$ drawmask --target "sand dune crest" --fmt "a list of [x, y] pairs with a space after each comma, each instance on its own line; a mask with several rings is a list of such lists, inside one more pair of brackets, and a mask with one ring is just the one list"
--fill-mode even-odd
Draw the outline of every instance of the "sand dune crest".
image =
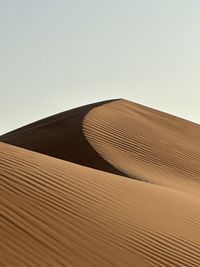
[[124, 100], [117, 100], [99, 103], [64, 112], [18, 129], [0, 137], [0, 197], [0, 266], [11, 267], [98, 267], [106, 266], [127, 267], [200, 267], [200, 213], [199, 209], [200, 173], [200, 126], [173, 116]]

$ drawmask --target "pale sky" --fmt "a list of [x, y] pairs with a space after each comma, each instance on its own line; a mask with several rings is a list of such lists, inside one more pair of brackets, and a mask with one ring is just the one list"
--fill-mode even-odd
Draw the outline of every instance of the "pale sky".
[[0, 134], [53, 114], [75, 107], [89, 103], [112, 98], [124, 98], [200, 123], [200, 0], [194, 0], [56, 0], [0, 0], [0, 98]]

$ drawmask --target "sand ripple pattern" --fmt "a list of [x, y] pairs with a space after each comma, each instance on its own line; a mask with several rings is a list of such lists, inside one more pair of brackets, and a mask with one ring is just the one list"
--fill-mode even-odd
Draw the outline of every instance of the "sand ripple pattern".
[[96, 151], [111, 164], [128, 176], [136, 179], [177, 189], [186, 192], [199, 195], [200, 191], [200, 125], [173, 116], [126, 100], [120, 100], [92, 109], [86, 116], [83, 124], [85, 136]]
[[70, 163], [9, 145], [0, 143], [0, 237], [0, 250], [2, 255], [0, 259], [0, 266], [51, 266], [55, 267], [66, 266], [136, 266], [200, 266], [200, 244], [199, 240], [200, 232], [200, 220], [199, 201], [189, 195], [167, 188], [130, 179]]
[[24, 127], [0, 137], [0, 153], [0, 267], [196, 267], [200, 266], [200, 151], [200, 126], [170, 115], [124, 100], [119, 100], [90, 105], [59, 114]]

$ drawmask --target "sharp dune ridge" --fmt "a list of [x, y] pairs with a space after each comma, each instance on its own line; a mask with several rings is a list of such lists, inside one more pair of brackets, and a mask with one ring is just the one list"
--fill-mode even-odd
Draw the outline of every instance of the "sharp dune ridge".
[[119, 170], [116, 169], [106, 161], [93, 149], [84, 136], [82, 126], [83, 119], [88, 112], [93, 108], [117, 100], [110, 100], [92, 104], [91, 104], [54, 115], [30, 124], [8, 133], [4, 135], [0, 136], [0, 141], [38, 152], [58, 158], [94, 168], [111, 172], [117, 174], [121, 174]]
[[94, 149], [105, 159], [116, 168], [130, 177], [141, 177], [141, 180], [174, 188], [193, 193], [199, 193], [200, 173], [200, 126], [196, 124], [162, 112], [158, 111], [124, 100], [119, 100], [91, 110], [84, 119], [83, 127], [85, 136]]
[[41, 266], [48, 267], [100, 267], [104, 266], [127, 267], [149, 267], [200, 266], [200, 200], [199, 196], [200, 184], [200, 126], [196, 124], [168, 114], [123, 99], [100, 102], [57, 114], [13, 131], [0, 137], [0, 266], [23, 267]]

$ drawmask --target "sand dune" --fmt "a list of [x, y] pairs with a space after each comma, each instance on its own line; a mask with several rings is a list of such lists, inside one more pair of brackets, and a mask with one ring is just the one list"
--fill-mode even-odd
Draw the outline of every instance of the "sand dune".
[[159, 111], [154, 110], [125, 100], [119, 100], [93, 109], [88, 113], [84, 119], [84, 130], [86, 138], [98, 153], [116, 168], [124, 173], [128, 176], [144, 181], [156, 184], [167, 186], [189, 192], [199, 194], [200, 172], [200, 126], [196, 124]]
[[160, 266], [165, 267], [180, 266], [200, 266], [200, 214], [199, 205], [200, 155], [199, 148], [200, 126], [173, 116], [124, 100], [118, 100], [94, 104], [62, 113], [24, 127], [0, 137], [0, 266], [27, 267], [37, 266], [68, 267], [100, 266], [133, 267]]
[[60, 113], [56, 115], [49, 117], [13, 131], [0, 137], [0, 141], [15, 145], [24, 148], [62, 159], [83, 165], [111, 172], [117, 174], [121, 174], [119, 170], [116, 169], [101, 157], [90, 145], [84, 136], [82, 126], [83, 120], [86, 114], [95, 107], [111, 102], [109, 101], [106, 101], [98, 103], [92, 104]]
[[162, 187], [133, 180], [84, 167], [45, 156], [1, 143], [1, 161], [0, 165], [1, 171], [1, 225], [0, 229], [1, 235], [0, 247], [9, 255], [4, 257], [4, 261], [12, 259], [19, 266], [56, 266], [137, 266], [141, 263], [141, 266], [198, 266], [200, 259], [199, 227], [200, 221], [199, 201], [182, 193]]

